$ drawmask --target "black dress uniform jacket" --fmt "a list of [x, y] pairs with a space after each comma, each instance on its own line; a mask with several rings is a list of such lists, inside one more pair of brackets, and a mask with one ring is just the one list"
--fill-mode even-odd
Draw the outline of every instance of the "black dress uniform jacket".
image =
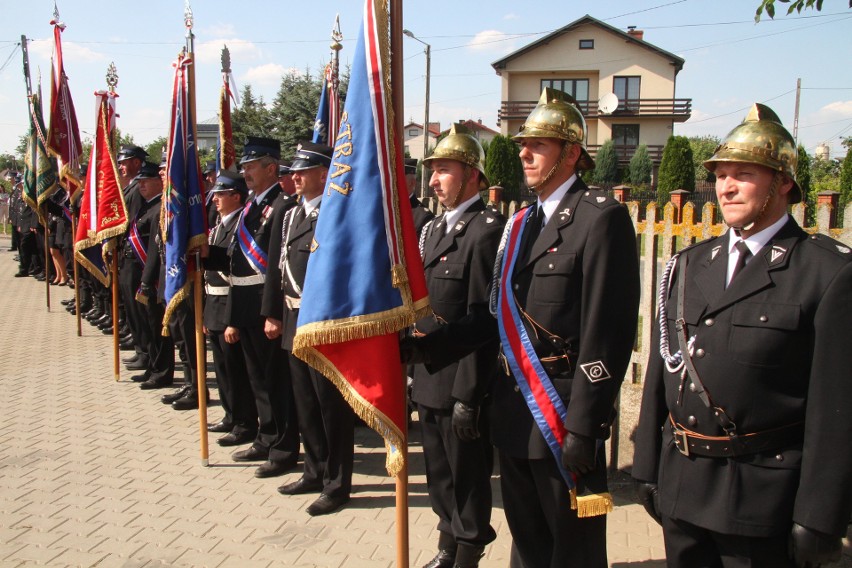
[[[270, 249], [270, 238], [273, 218], [295, 204], [295, 200], [283, 192], [276, 183], [264, 197], [260, 203], [254, 203], [245, 219], [245, 226], [260, 247], [268, 254]], [[226, 307], [226, 316], [229, 327], [263, 327], [265, 318], [261, 314], [261, 305], [264, 287], [262, 283], [257, 285], [239, 286], [232, 286]], [[236, 232], [229, 246], [211, 246], [209, 255], [204, 268], [226, 272], [235, 277], [255, 276], [255, 271], [241, 250]], [[267, 278], [272, 276], [268, 266]]]
[[[848, 344], [852, 329], [852, 254], [848, 247], [823, 235], [809, 236], [791, 218], [725, 289], [729, 237], [708, 240], [682, 252], [678, 264], [687, 260], [684, 315], [690, 336], [696, 335], [692, 359], [701, 380], [715, 405], [722, 407], [742, 435], [801, 423], [802, 435], [790, 434], [789, 444], [773, 450], [730, 458], [715, 458], [682, 454], [675, 448], [669, 418], [692, 431], [712, 436], [725, 435], [714, 415], [690, 389], [687, 378], [681, 404], [677, 401], [682, 372], [669, 373], [658, 351], [660, 332], [656, 323], [637, 434], [633, 476], [642, 481], [659, 483], [661, 514], [721, 533], [764, 538], [789, 532], [792, 522], [835, 536], [845, 534], [852, 504], [852, 452], [848, 452], [852, 435], [852, 350]], [[673, 275], [666, 305], [671, 354], [679, 350], [675, 333], [677, 274]]]
[[432, 408], [450, 409], [456, 400], [478, 407], [489, 390], [495, 371], [499, 342], [495, 320], [488, 311], [489, 292], [495, 258], [505, 222], [504, 218], [487, 209], [481, 201], [476, 201], [462, 213], [447, 234], [443, 215], [431, 224], [424, 245], [425, 255], [423, 260], [430, 301], [434, 315], [419, 320], [416, 325], [417, 332], [429, 335], [438, 332], [424, 343], [430, 351], [446, 349], [446, 345], [433, 346], [442, 335], [441, 330], [447, 322], [463, 321], [468, 337], [483, 336], [491, 339], [465, 358], [447, 365], [416, 365], [412, 401]]
[[[550, 378], [567, 408], [566, 429], [571, 432], [598, 439], [608, 438], [613, 416], [613, 406], [628, 365], [638, 319], [639, 277], [635, 232], [626, 208], [600, 191], [589, 190], [579, 178], [568, 191], [538, 237], [524, 266], [516, 265], [511, 281], [500, 284], [505, 288], [510, 287], [520, 306], [540, 327], [565, 341], [573, 369]], [[493, 390], [492, 441], [503, 453], [516, 458], [540, 459], [553, 457], [513, 378], [503, 375], [495, 381]], [[562, 354], [547, 338], [547, 333], [537, 330], [525, 319], [526, 331], [539, 358]]]
[[[217, 295], [207, 294], [205, 301], [203, 319], [205, 327], [212, 331], [224, 331], [229, 324], [227, 314], [228, 294]], [[227, 248], [233, 240], [240, 216], [239, 211], [226, 222], [221, 222], [213, 227], [210, 245], [221, 248]], [[205, 270], [205, 281], [207, 285], [219, 288], [226, 288], [230, 285], [226, 274], [213, 270]]]

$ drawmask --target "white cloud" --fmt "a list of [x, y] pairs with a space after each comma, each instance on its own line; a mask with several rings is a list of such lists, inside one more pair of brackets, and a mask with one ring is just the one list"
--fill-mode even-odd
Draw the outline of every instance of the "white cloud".
[[503, 20], [517, 20], [521, 18], [516, 14], [514, 13], [510, 13], [503, 16]]
[[253, 86], [258, 85], [278, 85], [281, 81], [282, 77], [286, 74], [293, 71], [293, 69], [289, 69], [279, 64], [270, 63], [255, 67], [249, 68], [245, 74], [241, 76], [241, 84], [249, 83]]
[[852, 100], [847, 101], [837, 101], [827, 104], [817, 111], [816, 115], [824, 117], [827, 119], [852, 117]]
[[472, 40], [466, 45], [470, 49], [480, 51], [506, 52], [514, 49], [514, 37], [508, 35], [503, 32], [496, 30], [485, 30], [476, 34]]
[[206, 36], [211, 36], [216, 38], [227, 37], [232, 37], [236, 35], [235, 28], [232, 24], [226, 24], [218, 23], [206, 27], [200, 31], [199, 35]]
[[[84, 62], [94, 62], [106, 60], [105, 56], [97, 52], [73, 42], [63, 41], [62, 44], [63, 57], [65, 61]], [[53, 41], [34, 41], [29, 44], [29, 52], [37, 55], [43, 59], [49, 61], [53, 55]]]
[[196, 53], [199, 63], [212, 64], [220, 63], [222, 48], [226, 45], [230, 53], [232, 62], [240, 61], [244, 62], [248, 60], [256, 60], [262, 57], [262, 51], [257, 45], [249, 41], [231, 37], [207, 41], [196, 45]]

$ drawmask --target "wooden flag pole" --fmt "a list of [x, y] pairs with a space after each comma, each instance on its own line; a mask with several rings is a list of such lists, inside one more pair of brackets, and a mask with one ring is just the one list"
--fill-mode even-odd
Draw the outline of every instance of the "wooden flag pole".
[[[78, 263], [76, 259], [76, 254], [72, 252], [73, 266], [74, 294], [76, 323], [77, 327], [77, 335], [78, 337], [82, 336], [82, 332], [81, 321], [82, 317], [80, 313], [80, 299], [78, 275]], [[76, 235], [76, 225], [75, 216], [72, 211], [71, 219], [72, 229], [72, 235]]]
[[[209, 465], [209, 455], [207, 421], [206, 350], [206, 341], [203, 329], [202, 276], [201, 269], [202, 265], [200, 253], [196, 251], [195, 258], [195, 270], [193, 274], [197, 371], [198, 404], [199, 416], [201, 465], [205, 467]], [[188, 126], [192, 129], [192, 139], [197, 140], [195, 96], [195, 70], [194, 51], [193, 16], [189, 1], [186, 0], [184, 19], [186, 30], [186, 47], [188, 55], [191, 59], [191, 64], [187, 67], [188, 79], [188, 99], [191, 111], [192, 121]]]
[[[393, 118], [393, 125], [396, 142], [395, 150], [400, 153], [403, 139], [403, 117], [404, 113], [403, 102], [403, 59], [402, 26], [403, 17], [402, 0], [390, 0], [390, 34], [391, 74]], [[397, 537], [397, 568], [409, 568], [409, 526], [408, 503], [408, 481], [407, 420], [403, 420], [402, 428], [404, 444], [398, 449], [403, 453], [404, 465], [396, 479], [396, 515]], [[406, 372], [403, 365], [400, 394], [403, 398], [403, 409], [407, 406], [405, 399]]]
[[119, 348], [118, 330], [119, 326], [118, 302], [119, 300], [118, 293], [118, 270], [117, 247], [115, 247], [111, 254], [112, 260], [112, 276], [111, 280], [112, 296], [113, 343], [114, 375], [116, 381], [120, 381]]
[[52, 262], [49, 250], [49, 238], [50, 232], [49, 227], [48, 214], [45, 206], [42, 218], [44, 221], [45, 234], [44, 232], [44, 271], [46, 291], [46, 306], [49, 313], [50, 310], [50, 267]]

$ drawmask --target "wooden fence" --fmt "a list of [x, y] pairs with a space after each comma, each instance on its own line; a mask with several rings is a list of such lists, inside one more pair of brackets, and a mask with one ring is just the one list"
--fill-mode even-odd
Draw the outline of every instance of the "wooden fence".
[[[625, 203], [635, 227], [639, 250], [641, 295], [639, 313], [639, 327], [630, 364], [622, 388], [618, 406], [618, 419], [613, 426], [613, 435], [609, 442], [611, 468], [629, 469], [633, 460], [633, 434], [638, 418], [645, 367], [652, 349], [657, 348], [651, 345], [651, 330], [656, 321], [657, 293], [662, 268], [670, 257], [682, 248], [725, 232], [728, 227], [722, 223], [713, 223], [717, 216], [716, 203], [706, 202], [700, 210], [700, 218], [696, 218], [696, 207], [686, 200], [689, 192], [673, 192], [670, 201], [662, 207], [653, 202], [642, 208], [638, 202], [624, 199], [628, 194], [615, 190], [615, 198]], [[790, 211], [793, 217], [806, 232], [826, 234], [852, 247], [852, 203], [846, 206], [844, 213], [845, 227], [837, 227], [838, 195], [835, 191], [820, 194], [817, 205], [816, 226], [805, 227], [806, 212], [804, 203], [793, 205]], [[488, 204], [508, 217], [528, 204], [525, 202], [492, 202]], [[434, 212], [438, 210], [438, 202], [428, 198], [423, 204]]]

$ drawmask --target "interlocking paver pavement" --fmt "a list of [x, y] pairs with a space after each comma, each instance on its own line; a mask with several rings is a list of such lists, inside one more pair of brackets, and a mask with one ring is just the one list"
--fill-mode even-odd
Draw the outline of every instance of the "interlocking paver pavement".
[[[332, 516], [313, 518], [303, 512], [313, 496], [281, 497], [275, 488], [298, 477], [298, 471], [277, 479], [258, 480], [252, 476], [257, 464], [236, 464], [228, 458], [232, 450], [219, 447], [210, 435], [210, 467], [200, 466], [197, 411], [178, 412], [158, 402], [164, 391], [141, 391], [123, 368], [121, 382], [113, 381], [111, 340], [84, 322], [82, 338], [76, 335], [75, 321], [61, 307], [60, 300], [71, 297], [69, 288], [51, 288], [52, 310], [46, 310], [44, 285], [29, 278], [12, 278], [16, 268], [6, 239], [0, 239], [0, 391], [4, 405], [0, 418], [0, 562], [1, 566], [198, 567], [395, 567], [395, 481], [384, 474], [384, 447], [378, 435], [365, 428], [357, 429], [353, 497], [349, 505]], [[609, 555], [611, 566], [655, 567], [665, 565], [661, 531], [633, 501], [628, 485], [616, 480], [614, 494], [618, 504], [608, 521]], [[435, 554], [436, 518], [429, 507], [421, 449], [416, 431], [412, 433], [409, 489], [410, 565], [421, 566]], [[495, 502], [492, 522], [499, 535], [481, 564], [484, 568], [507, 566], [511, 543], [499, 493], [499, 479], [494, 476]], [[222, 415], [212, 383], [211, 422]]]

